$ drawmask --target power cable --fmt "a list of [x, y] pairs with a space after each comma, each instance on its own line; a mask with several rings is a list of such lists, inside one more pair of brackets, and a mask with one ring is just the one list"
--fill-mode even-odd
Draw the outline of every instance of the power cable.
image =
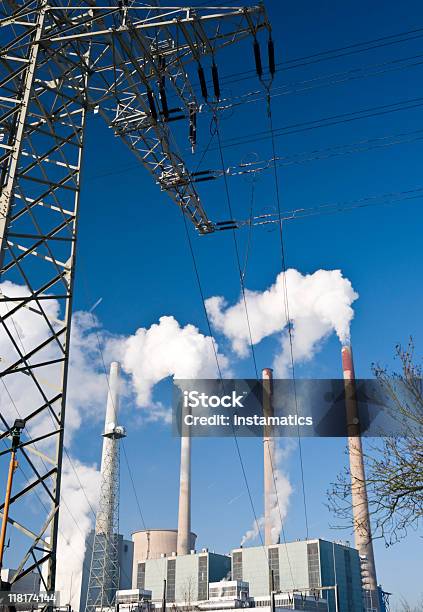
[[245, 136], [228, 139], [221, 144], [223, 149], [235, 146], [243, 145], [262, 140], [266, 140], [282, 136], [310, 131], [319, 128], [332, 126], [351, 122], [352, 121], [380, 116], [394, 112], [413, 109], [423, 106], [423, 98], [422, 97], [369, 108], [331, 116], [310, 121], [292, 124], [278, 128], [274, 128], [273, 134], [267, 130], [262, 131], [245, 135]]
[[[208, 330], [212, 343], [216, 363], [220, 381], [224, 384], [221, 370], [216, 349], [215, 342], [208, 313], [205, 304], [205, 299], [197, 264], [194, 251], [193, 250], [191, 238], [189, 234], [187, 222], [185, 214], [182, 212], [185, 230], [193, 265], [200, 295], [203, 306]], [[244, 481], [246, 487], [250, 505], [252, 510], [253, 517], [264, 552], [267, 560], [267, 554], [259, 524], [246, 471], [235, 430], [233, 429], [233, 438], [240, 463]]]
[[[276, 64], [279, 73], [321, 62], [322, 61], [327, 61], [371, 50], [415, 40], [423, 36], [423, 28], [418, 28], [400, 33], [370, 40], [366, 42], [355, 43], [345, 46], [318, 52], [312, 54], [278, 62]], [[248, 71], [243, 71], [227, 75], [223, 75], [221, 79], [223, 84], [227, 79], [231, 84], [256, 77], [256, 71], [253, 69]], [[237, 75], [243, 78], [236, 79]]]
[[[423, 65], [423, 53], [405, 58], [397, 59], [377, 64], [372, 64], [359, 68], [355, 68], [347, 71], [318, 76], [311, 79], [296, 82], [274, 88], [269, 95], [274, 98], [286, 95], [298, 94], [336, 85], [342, 84], [364, 78], [370, 78], [386, 74], [391, 72], [403, 70], [416, 67]], [[220, 100], [217, 110], [226, 110], [240, 106], [244, 104], [258, 102], [266, 99], [267, 95], [260, 90], [252, 91], [236, 96], [229, 96]], [[416, 61], [406, 64], [400, 63], [410, 60], [417, 60], [418, 58], [422, 61]]]
[[[236, 236], [235, 229], [233, 229], [232, 232], [238, 270], [243, 301], [244, 305], [246, 320], [248, 329], [250, 348], [256, 377], [258, 380], [258, 372], [254, 346], [253, 341], [249, 314], [248, 311], [243, 273], [242, 272], [238, 244]], [[225, 166], [221, 142], [220, 133], [217, 116], [214, 116], [215, 122], [220, 161], [221, 163], [221, 170], [223, 175], [228, 211], [231, 219], [233, 217], [233, 212], [227, 178], [225, 170]]]
[[[349, 154], [366, 152], [375, 149], [382, 148], [386, 148], [400, 144], [416, 142], [423, 139], [423, 130], [413, 130], [413, 131], [367, 139], [365, 139], [351, 143], [342, 144], [307, 152], [295, 153], [291, 155], [283, 156], [277, 156], [276, 161], [278, 167], [301, 164], [311, 161], [318, 161]], [[244, 174], [250, 174], [267, 170], [272, 168], [274, 159], [258, 161], [248, 164], [240, 164], [237, 166], [231, 166], [226, 169], [227, 176], [236, 176]]]
[[[186, 217], [181, 208], [185, 232], [191, 256], [195, 274], [207, 325], [213, 348], [214, 355], [221, 383], [223, 386], [223, 380], [216, 349], [210, 321], [207, 310], [205, 306], [205, 298], [191, 238], [189, 232]], [[232, 424], [233, 437], [244, 480], [255, 525], [261, 544], [262, 549], [269, 567], [269, 572], [271, 571], [270, 562], [264, 542], [253, 500], [244, 463], [242, 457], [237, 436], [234, 426]], [[293, 588], [295, 591], [295, 583], [292, 570], [283, 522], [281, 520], [281, 528], [284, 540], [286, 554]], [[219, 136], [218, 125], [212, 135], [203, 153], [199, 164], [196, 169], [197, 172], [201, 163], [210, 147], [215, 134]], [[230, 212], [231, 208], [228, 186], [226, 185], [227, 189], [226, 193]], [[241, 282], [243, 285], [243, 279], [238, 257], [238, 264]], [[279, 505], [278, 493], [275, 484], [276, 497]], [[272, 472], [275, 483], [275, 475], [273, 465], [272, 466]], [[224, 169], [223, 156], [221, 156], [221, 162]], [[246, 311], [248, 316], [247, 304], [245, 302]], [[255, 365], [256, 373], [258, 379], [257, 369]], [[280, 506], [279, 506], [279, 512], [281, 516]]]
[[[275, 189], [279, 221], [278, 225], [279, 233], [281, 258], [284, 299], [285, 315], [287, 323], [290, 350], [291, 366], [296, 411], [298, 414], [298, 408], [296, 387], [295, 368], [293, 353], [292, 328], [289, 307], [288, 294], [286, 278], [286, 269], [287, 271], [283, 231], [283, 224], [281, 216], [281, 208], [279, 188], [279, 182], [276, 164], [274, 162], [274, 173]], [[300, 466], [301, 474], [304, 514], [306, 533], [306, 539], [308, 540], [309, 534], [307, 502], [305, 487], [304, 469], [301, 438], [299, 426], [297, 426]], [[275, 160], [276, 156], [276, 152], [271, 105], [271, 101], [268, 97], [267, 105], [271, 137], [273, 159]]]
[[[373, 138], [365, 139], [351, 143], [345, 143], [311, 151], [306, 151], [285, 156], [277, 156], [276, 160], [278, 167], [301, 164], [311, 161], [318, 161], [350, 154], [366, 152], [372, 150], [380, 148], [386, 148], [402, 144], [415, 142], [423, 139], [423, 129], [410, 131]], [[232, 177], [247, 174], [252, 174], [270, 169], [273, 167], [273, 159], [246, 163], [241, 163], [235, 166], [228, 166], [225, 170], [226, 175]], [[139, 163], [135, 163], [113, 170], [98, 173], [87, 178], [88, 182], [109, 176], [125, 173], [135, 169], [139, 169]], [[219, 178], [221, 175], [221, 171], [212, 171], [213, 178]]]
[[247, 242], [245, 257], [242, 275], [243, 282], [245, 282], [245, 279], [249, 257], [252, 241], [253, 216], [254, 209], [255, 189], [255, 182], [257, 176], [253, 175], [253, 179], [251, 185], [250, 209], [249, 220], [249, 228]]
[[[290, 211], [282, 212], [283, 216], [282, 221], [296, 220], [310, 217], [330, 215], [373, 206], [385, 206], [408, 200], [423, 198], [423, 187], [416, 187], [416, 188], [395, 192], [386, 193], [378, 195], [368, 196], [347, 202], [341, 202], [333, 204], [324, 204], [308, 208], [301, 208]], [[248, 226], [252, 225], [256, 227], [262, 225], [279, 223], [279, 218], [274, 219], [274, 213], [267, 213], [254, 218], [253, 224], [249, 218], [244, 223], [240, 223], [239, 228], [243, 225]]]
[[132, 470], [129, 463], [125, 447], [122, 443], [122, 448], [129, 475], [132, 488], [137, 507], [141, 520], [144, 530], [146, 531], [148, 530], [146, 525], [141, 507], [136, 489], [133, 477]]
[[[198, 289], [200, 296], [209, 335], [211, 340], [214, 356], [219, 377], [221, 384], [224, 385], [222, 373], [217, 353], [215, 340], [212, 330], [209, 316], [205, 304], [205, 297], [194, 250], [188, 227], [186, 216], [181, 207], [181, 212], [183, 220], [185, 233], [191, 257]], [[244, 463], [240, 449], [237, 435], [235, 429], [232, 424], [233, 438], [245, 485], [254, 521], [254, 525], [256, 526], [262, 549], [266, 558], [266, 562], [269, 563], [269, 561], [255, 507]], [[196, 170], [197, 172], [217, 132], [211, 132], [211, 137], [204, 151]], [[295, 584], [292, 577], [293, 587], [295, 589]]]

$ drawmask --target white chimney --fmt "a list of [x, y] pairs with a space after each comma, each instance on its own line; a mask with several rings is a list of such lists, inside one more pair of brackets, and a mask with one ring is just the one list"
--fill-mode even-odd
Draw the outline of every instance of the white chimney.
[[[271, 428], [265, 426], [263, 434], [264, 484], [264, 497], [265, 543], [266, 546], [273, 544], [272, 537], [272, 526], [271, 515], [274, 504], [275, 496], [275, 485], [273, 476], [273, 472], [275, 465], [275, 454], [274, 441]], [[269, 368], [262, 369], [263, 391], [263, 415], [266, 417], [273, 416], [273, 371]]]

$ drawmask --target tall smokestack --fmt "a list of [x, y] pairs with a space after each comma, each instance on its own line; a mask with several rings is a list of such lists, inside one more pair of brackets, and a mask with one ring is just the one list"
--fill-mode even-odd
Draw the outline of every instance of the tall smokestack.
[[355, 377], [351, 346], [347, 345], [342, 347], [342, 363], [345, 386], [345, 395], [347, 418], [347, 426], [351, 481], [352, 502], [355, 545], [363, 562], [363, 588], [370, 593], [373, 608], [379, 611], [376, 574], [370, 521], [362, 445], [360, 430], [359, 416], [355, 392]]
[[101, 497], [107, 500], [97, 514], [96, 525], [96, 533], [105, 533], [110, 529], [115, 502], [115, 485], [114, 481], [116, 469], [116, 465], [118, 461], [118, 446], [117, 437], [113, 434], [117, 427], [117, 416], [119, 408], [119, 394], [120, 364], [116, 362], [111, 362], [108, 383], [108, 392], [103, 439], [101, 465]]
[[100, 609], [109, 609], [114, 601], [116, 591], [119, 587], [119, 558], [118, 551], [119, 515], [119, 440], [126, 436], [125, 429], [117, 424], [119, 396], [119, 383], [120, 365], [116, 362], [111, 363], [108, 381], [109, 387], [103, 436], [99, 503], [96, 518], [95, 530], [88, 584], [85, 612], [95, 612]]
[[177, 552], [178, 555], [184, 555], [189, 554], [190, 550], [191, 518], [191, 437], [186, 430], [181, 438], [180, 480], [178, 519]]
[[[271, 427], [265, 426], [263, 431], [264, 473], [264, 509], [265, 545], [267, 546], [276, 543], [272, 541], [272, 525], [271, 514], [274, 506], [276, 493], [273, 472], [275, 464], [274, 439], [272, 435]], [[262, 369], [263, 391], [263, 415], [266, 417], [273, 416], [273, 371], [269, 368]]]

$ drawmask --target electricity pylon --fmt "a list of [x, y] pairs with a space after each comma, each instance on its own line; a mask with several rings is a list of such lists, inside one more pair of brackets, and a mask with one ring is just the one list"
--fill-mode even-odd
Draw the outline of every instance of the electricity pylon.
[[[19, 449], [21, 469], [26, 471], [26, 479], [18, 472], [10, 506], [9, 522], [26, 542], [14, 580], [49, 565], [42, 575], [44, 589], [54, 591], [55, 577], [69, 352], [81, 178], [87, 116], [96, 113], [128, 147], [160, 186], [202, 234], [214, 231], [195, 187], [195, 177], [174, 145], [171, 127], [178, 121], [186, 121], [192, 147], [196, 142], [196, 117], [201, 108], [193, 81], [200, 86], [203, 98], [220, 97], [216, 59], [221, 49], [270, 28], [263, 4], [246, 8], [163, 8], [154, 3], [150, 6], [124, 0], [108, 5], [89, 0], [3, 0], [0, 11], [0, 187], [0, 291], [0, 326], [6, 348], [1, 358], [2, 402], [0, 439], [7, 435], [17, 415], [24, 419], [26, 427]], [[22, 334], [22, 321], [26, 318], [37, 326], [38, 334]], [[25, 510], [29, 500], [32, 508], [31, 521]]]

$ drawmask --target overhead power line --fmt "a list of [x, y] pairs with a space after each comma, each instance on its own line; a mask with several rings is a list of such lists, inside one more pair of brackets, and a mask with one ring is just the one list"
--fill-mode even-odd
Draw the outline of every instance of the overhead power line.
[[[277, 128], [274, 128], [273, 135], [276, 138], [287, 135], [305, 132], [324, 127], [330, 127], [336, 125], [352, 122], [357, 120], [376, 117], [395, 112], [419, 108], [423, 105], [423, 98], [419, 97], [410, 100], [406, 100], [345, 113], [330, 116], [305, 122], [301, 122]], [[271, 139], [273, 134], [268, 130], [247, 134], [244, 136], [231, 138], [222, 142], [222, 148], [226, 148], [243, 145], [255, 142]], [[217, 150], [215, 148], [210, 150]]]
[[[423, 27], [422, 27], [383, 37], [377, 38], [362, 42], [355, 43], [341, 47], [319, 51], [312, 54], [291, 59], [285, 59], [275, 64], [279, 73], [290, 70], [306, 66], [324, 61], [328, 61], [351, 55], [406, 42], [423, 37]], [[252, 70], [236, 72], [221, 77], [222, 84], [226, 84], [226, 82], [235, 83], [251, 78], [256, 77], [256, 72], [253, 68]]]
[[[220, 382], [224, 387], [224, 381], [216, 347], [216, 342], [213, 334], [210, 320], [205, 303], [205, 296], [198, 266], [190, 234], [186, 217], [181, 210], [184, 225], [184, 229], [187, 242], [192, 261], [195, 276], [209, 335], [211, 340], [214, 357]], [[236, 431], [232, 426], [234, 444], [241, 469], [254, 521], [254, 525], [256, 526], [262, 549], [266, 559], [267, 564], [269, 564], [269, 558], [264, 543], [263, 537], [253, 499], [246, 468], [243, 460]], [[218, 130], [211, 130], [211, 135], [206, 148], [203, 152], [196, 169], [198, 171], [210, 147], [215, 136], [219, 134]], [[288, 564], [290, 569], [290, 574], [292, 586], [295, 590], [295, 586], [288, 549], [286, 545], [285, 531], [282, 524], [282, 531], [285, 543]], [[243, 279], [238, 252], [236, 249], [238, 267], [240, 274], [241, 284], [243, 284]], [[229, 210], [231, 210], [230, 197], [227, 184], [226, 189]], [[223, 154], [220, 161], [224, 167]], [[248, 316], [247, 305], [245, 301], [246, 315]], [[252, 356], [254, 356], [254, 350], [252, 346]], [[234, 237], [235, 245], [237, 245], [235, 235]], [[254, 358], [254, 365], [256, 369], [256, 363]], [[250, 339], [252, 345], [251, 334], [250, 330]], [[275, 478], [272, 466], [273, 478]], [[276, 490], [276, 496], [278, 495]]]
[[[281, 214], [281, 204], [279, 180], [276, 163], [276, 148], [270, 95], [267, 100], [267, 111], [270, 129], [273, 162], [273, 171], [277, 209], [281, 262], [281, 266], [283, 278], [283, 298], [286, 322], [288, 333], [290, 353], [291, 368], [293, 384], [295, 405], [296, 412], [298, 415], [298, 407], [296, 387], [295, 364], [293, 352], [293, 345], [291, 319], [290, 315], [288, 290], [287, 286], [286, 277], [287, 266], [286, 261], [286, 248], [284, 242], [283, 224]], [[297, 435], [299, 450], [300, 469], [302, 486], [302, 492], [306, 538], [307, 540], [309, 536], [309, 531], [307, 501], [305, 485], [304, 466], [302, 450], [301, 434], [299, 426], [297, 424]]]
[[[287, 166], [332, 158], [356, 153], [360, 153], [380, 148], [387, 148], [398, 145], [415, 142], [423, 139], [423, 129], [419, 129], [399, 133], [386, 135], [373, 138], [368, 138], [346, 143], [339, 144], [328, 147], [295, 153], [288, 155], [278, 155], [276, 159], [277, 166]], [[259, 159], [255, 161], [244, 162], [224, 168], [227, 176], [238, 176], [257, 173], [267, 170], [272, 169], [273, 163], [273, 158], [267, 160]], [[139, 168], [139, 164], [130, 164], [116, 169], [99, 173], [91, 176], [86, 180], [90, 181], [114, 175], [125, 173]], [[223, 175], [220, 169], [209, 170], [203, 171], [202, 176], [208, 176], [212, 178], [217, 178]]]
[[[418, 67], [423, 65], [423, 54], [419, 54], [408, 58], [397, 59], [379, 64], [375, 64], [361, 68], [357, 68], [343, 72], [340, 72], [327, 75], [320, 75], [315, 78], [296, 82], [272, 89], [271, 97], [274, 98], [282, 96], [307, 92], [323, 88], [346, 83], [365, 78], [371, 78], [382, 75], [412, 68]], [[238, 107], [248, 103], [255, 103], [265, 100], [265, 95], [259, 89], [236, 96], [232, 96], [222, 99], [219, 103], [218, 110], [226, 110]], [[408, 63], [402, 63], [408, 60], [415, 60]]]
[[[281, 211], [281, 220], [286, 221], [318, 216], [322, 216], [345, 212], [362, 208], [366, 208], [376, 206], [385, 206], [405, 201], [423, 198], [423, 187], [419, 186], [411, 189], [368, 196], [362, 198], [349, 201], [343, 201], [335, 203], [319, 205], [307, 208], [300, 208], [289, 211]], [[225, 229], [225, 224], [231, 225], [229, 229], [233, 229], [234, 224], [238, 228], [245, 226], [260, 226], [279, 223], [279, 213], [265, 213], [240, 221], [230, 220], [216, 224], [219, 229]]]

